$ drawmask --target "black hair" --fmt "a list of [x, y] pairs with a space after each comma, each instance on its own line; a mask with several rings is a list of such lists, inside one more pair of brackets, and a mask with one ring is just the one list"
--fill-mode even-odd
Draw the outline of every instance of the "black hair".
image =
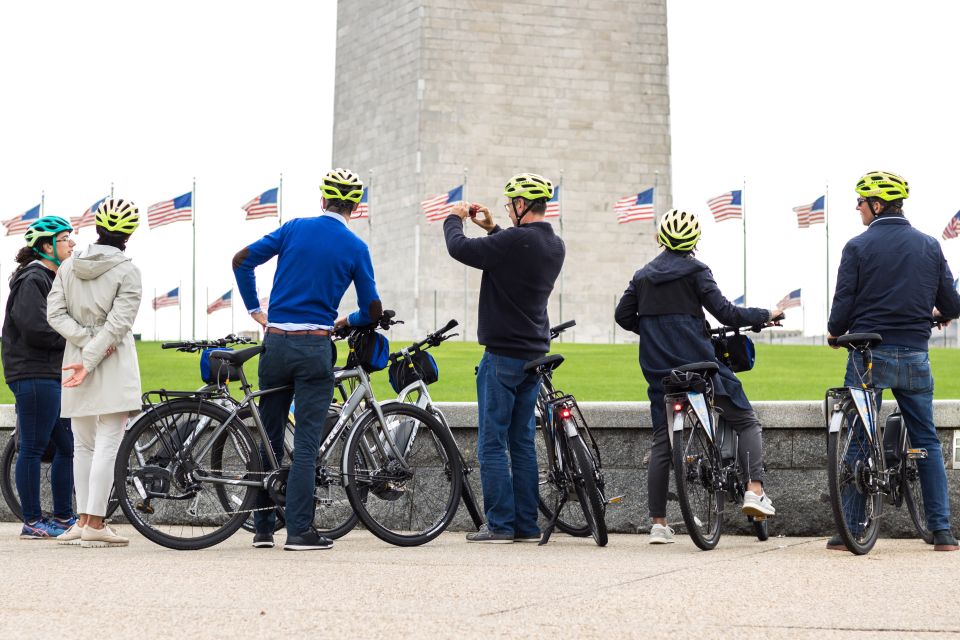
[[123, 251], [125, 250], [127, 241], [129, 240], [130, 235], [120, 232], [110, 231], [97, 225], [96, 229], [98, 236], [97, 244], [111, 246]]
[[[32, 247], [22, 246], [18, 251], [14, 259], [18, 265], [9, 278], [9, 282], [12, 283], [18, 273], [35, 260], [41, 259], [41, 256]], [[37, 240], [37, 244], [40, 245], [39, 250], [44, 251], [43, 245], [50, 245], [50, 252], [44, 252], [50, 255], [53, 250], [53, 243], [51, 238], [45, 237]]]
[[527, 209], [524, 211], [528, 214], [539, 215], [543, 215], [546, 211], [547, 204], [548, 200], [545, 198], [539, 198], [533, 200], [521, 197], [518, 197], [514, 200], [521, 200], [527, 203]]
[[901, 198], [888, 201], [875, 197], [868, 198], [868, 202], [878, 202], [883, 206], [879, 214], [874, 214], [878, 217], [888, 215], [903, 215], [902, 206], [903, 208], [903, 199]]
[[339, 214], [350, 214], [353, 210], [355, 203], [347, 200], [335, 199], [327, 198], [327, 202], [326, 211]]

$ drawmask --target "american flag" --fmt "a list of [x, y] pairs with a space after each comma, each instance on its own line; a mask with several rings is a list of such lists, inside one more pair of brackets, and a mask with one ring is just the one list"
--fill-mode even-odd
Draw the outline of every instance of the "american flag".
[[175, 198], [152, 205], [148, 208], [148, 222], [150, 229], [179, 221], [187, 221], [192, 220], [192, 191]]
[[7, 227], [7, 236], [21, 234], [25, 232], [30, 224], [40, 217], [41, 206], [39, 204], [22, 214], [13, 218], [3, 221], [1, 223]]
[[621, 224], [639, 220], [654, 220], [654, 207], [653, 203], [654, 195], [654, 190], [651, 188], [641, 192], [623, 197], [614, 204], [614, 210], [617, 214], [617, 221]]
[[272, 188], [252, 199], [241, 208], [247, 213], [245, 220], [251, 220], [269, 217], [279, 216], [278, 203], [279, 188]]
[[745, 304], [745, 296], [742, 295], [732, 301], [734, 305], [739, 306], [744, 306]]
[[807, 228], [813, 224], [824, 223], [824, 212], [825, 196], [819, 196], [813, 203], [792, 208], [797, 215], [799, 228]]
[[784, 309], [801, 306], [801, 289], [797, 289], [790, 292], [779, 301], [777, 308]]
[[370, 188], [364, 188], [362, 196], [357, 208], [351, 213], [351, 219], [369, 218], [368, 193]]
[[742, 218], [743, 211], [741, 190], [733, 190], [720, 195], [707, 201], [708, 206], [715, 218], [716, 223], [729, 219], [738, 218]]
[[459, 185], [448, 192], [437, 195], [422, 202], [421, 205], [427, 221], [431, 222], [445, 219], [450, 213], [451, 204], [452, 205], [463, 200], [463, 185]]
[[70, 221], [75, 230], [85, 227], [95, 225], [95, 214], [100, 204], [106, 200], [109, 196], [105, 196], [94, 203], [78, 217], [71, 217]]
[[960, 211], [958, 211], [951, 219], [943, 231], [942, 237], [944, 240], [957, 238], [960, 233]]
[[210, 314], [221, 309], [232, 308], [232, 289], [231, 289], [212, 303], [207, 308], [207, 313]]
[[179, 306], [179, 287], [177, 287], [164, 294], [158, 296], [154, 298], [152, 305], [154, 309], [170, 306]]
[[545, 213], [544, 218], [560, 218], [560, 185], [554, 186], [554, 188], [552, 197], [548, 200]]

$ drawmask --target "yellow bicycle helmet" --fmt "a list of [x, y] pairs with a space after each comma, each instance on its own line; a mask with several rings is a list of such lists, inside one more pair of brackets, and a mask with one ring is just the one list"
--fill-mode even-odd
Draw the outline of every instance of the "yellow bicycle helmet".
[[864, 175], [857, 183], [855, 190], [861, 196], [866, 198], [876, 197], [888, 202], [893, 200], [909, 198], [909, 186], [906, 180], [895, 174], [882, 171], [872, 171]]
[[658, 244], [674, 251], [693, 251], [701, 235], [699, 223], [695, 215], [681, 210], [671, 209], [662, 216], [659, 226], [658, 235]]
[[95, 225], [108, 231], [131, 235], [139, 225], [140, 221], [138, 209], [133, 202], [121, 199], [109, 198], [100, 203], [95, 214]]
[[533, 173], [522, 173], [514, 176], [508, 181], [504, 188], [504, 195], [510, 199], [521, 197], [528, 200], [549, 199], [553, 196], [553, 185], [551, 181], [544, 177]]
[[327, 173], [323, 179], [320, 189], [324, 196], [329, 200], [342, 200], [354, 203], [359, 203], [363, 194], [363, 183], [358, 175], [348, 169], [336, 168]]

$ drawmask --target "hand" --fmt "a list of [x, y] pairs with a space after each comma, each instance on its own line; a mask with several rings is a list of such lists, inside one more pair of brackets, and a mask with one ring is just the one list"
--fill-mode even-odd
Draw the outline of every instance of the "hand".
[[770, 319], [771, 322], [775, 322], [781, 320], [786, 316], [783, 310], [779, 308], [769, 309]]
[[262, 311], [257, 311], [250, 314], [253, 319], [265, 329], [268, 321], [267, 314]]
[[831, 334], [828, 333], [827, 338], [828, 345], [833, 349], [838, 349], [841, 347], [835, 343], [836, 339], [836, 337]]
[[342, 329], [343, 328], [349, 326], [348, 317], [344, 317], [338, 318], [335, 322], [334, 326], [336, 330]]
[[952, 320], [952, 319], [943, 317], [938, 309], [934, 307], [932, 312], [932, 316], [935, 321], [937, 321], [936, 327], [941, 330], [944, 328], [949, 326]]
[[482, 205], [478, 205], [478, 213], [477, 217], [471, 219], [473, 222], [489, 233], [496, 225], [488, 208]]
[[76, 387], [83, 383], [89, 372], [85, 368], [82, 363], [73, 363], [63, 367], [62, 371], [72, 371], [71, 375], [65, 380], [63, 381], [62, 386], [66, 388]]
[[455, 204], [451, 208], [451, 214], [458, 216], [462, 220], [469, 216], [469, 203], [461, 201]]

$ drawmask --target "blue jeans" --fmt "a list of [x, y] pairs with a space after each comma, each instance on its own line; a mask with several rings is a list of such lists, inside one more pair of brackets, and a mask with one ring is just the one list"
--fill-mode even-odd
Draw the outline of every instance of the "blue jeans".
[[[284, 455], [283, 443], [285, 426], [291, 403], [295, 398], [297, 421], [294, 438], [294, 452], [287, 482], [285, 514], [288, 535], [301, 535], [311, 530], [315, 508], [316, 463], [320, 438], [333, 393], [334, 381], [331, 358], [332, 354], [330, 338], [325, 336], [268, 334], [264, 338], [265, 351], [260, 357], [258, 371], [260, 389], [266, 389], [293, 384], [293, 390], [263, 395], [259, 401], [259, 410], [272, 447], [279, 463]], [[273, 510], [255, 512], [255, 526], [259, 533], [273, 532], [275, 524], [275, 514]], [[256, 504], [260, 508], [274, 504], [262, 490]]]
[[67, 519], [73, 516], [72, 496], [73, 492], [73, 436], [69, 419], [60, 418], [61, 394], [61, 384], [59, 380], [38, 378], [13, 381], [8, 385], [15, 396], [18, 425], [19, 451], [16, 462], [15, 479], [25, 522], [33, 522], [43, 517], [40, 499], [41, 457], [52, 442], [54, 449], [54, 455], [51, 465], [50, 476], [55, 518]]
[[479, 416], [478, 444], [477, 449], [485, 511], [488, 527], [492, 532], [526, 536], [539, 535], [537, 517], [539, 492], [535, 440], [536, 435], [534, 414], [540, 381], [537, 373], [523, 373], [524, 360], [487, 353], [482, 356], [477, 373], [477, 389]]
[[[927, 351], [892, 345], [880, 345], [873, 350], [873, 382], [881, 391], [877, 393], [878, 410], [882, 397], [882, 389], [890, 389], [899, 406], [912, 448], [926, 449], [928, 458], [917, 460], [918, 470], [928, 527], [930, 531], [950, 529], [950, 510], [947, 480], [940, 442], [933, 420], [933, 399], [934, 383]], [[859, 355], [850, 353], [844, 382], [844, 386], [859, 386], [860, 382], [854, 368], [862, 373], [863, 366]], [[848, 455], [856, 456], [858, 451], [852, 448]]]

